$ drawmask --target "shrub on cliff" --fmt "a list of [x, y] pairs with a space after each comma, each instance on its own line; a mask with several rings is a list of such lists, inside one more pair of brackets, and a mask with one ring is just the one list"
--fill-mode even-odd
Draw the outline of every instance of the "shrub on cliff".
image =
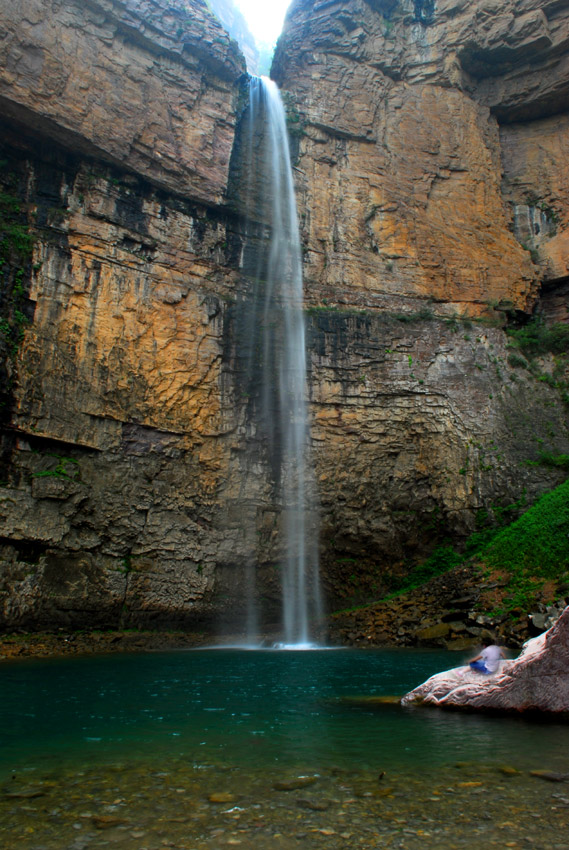
[[507, 332], [514, 346], [518, 348], [527, 356], [531, 358], [537, 355], [548, 353], [561, 354], [569, 351], [569, 325], [561, 323], [549, 327], [541, 319], [534, 319], [523, 327], [516, 329], [510, 328]]

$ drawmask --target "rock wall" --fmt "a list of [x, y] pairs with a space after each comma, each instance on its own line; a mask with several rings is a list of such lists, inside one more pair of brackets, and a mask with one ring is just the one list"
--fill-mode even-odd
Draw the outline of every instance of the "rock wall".
[[209, 203], [218, 204], [224, 196], [234, 133], [237, 94], [236, 81], [244, 71], [244, 60], [217, 20], [210, 14], [204, 1], [168, 3], [163, 0], [97, 0], [88, 3], [32, 0], [24, 0], [16, 7], [8, 0], [0, 4], [1, 47], [0, 54], [2, 112], [75, 149], [136, 172], [162, 187]]
[[[565, 7], [537, 0], [522, 3], [401, 0], [338, 2], [297, 1], [292, 7], [275, 57], [274, 74], [281, 87], [292, 92], [299, 137], [298, 182], [307, 256], [306, 273], [308, 297], [316, 303], [355, 303], [367, 308], [416, 309], [416, 301], [435, 300], [439, 312], [481, 315], [489, 301], [509, 303], [524, 311], [533, 308], [540, 270], [530, 251], [537, 246], [548, 278], [567, 276], [564, 245], [567, 222], [564, 169], [564, 119], [558, 115], [567, 107], [568, 67], [564, 53], [569, 22]], [[540, 231], [520, 236], [523, 216], [535, 219], [537, 214], [543, 221]]]
[[[259, 593], [277, 610], [281, 507], [275, 494], [265, 447], [258, 442], [240, 376], [237, 326], [244, 287], [239, 215], [239, 120], [245, 93], [244, 60], [201, 0], [186, 2], [108, 0], [0, 2], [1, 189], [0, 210], [4, 375], [0, 469], [0, 618], [4, 626], [189, 624], [235, 628], [244, 604], [244, 569], [257, 564]], [[557, 3], [428, 3], [386, 0], [315, 3], [294, 4], [278, 52], [274, 73], [285, 87], [295, 154], [305, 259], [312, 435], [320, 499], [320, 536], [324, 584], [331, 607], [353, 586], [368, 597], [380, 592], [385, 571], [394, 572], [450, 535], [459, 540], [474, 529], [477, 510], [533, 497], [561, 480], [563, 471], [532, 465], [541, 449], [569, 452], [566, 410], [558, 387], [565, 364], [544, 356], [539, 365], [543, 380], [511, 359], [502, 325], [507, 315], [527, 316], [535, 306], [554, 321], [566, 319], [564, 239], [567, 210], [562, 154], [565, 129], [563, 96], [565, 11]]]
[[[240, 558], [235, 522], [227, 517], [232, 490], [231, 460], [238, 415], [223, 365], [225, 302], [235, 287], [237, 262], [229, 257], [234, 220], [226, 205], [226, 189], [245, 62], [202, 2], [174, 5], [164, 2], [39, 3], [29, 0], [18, 7], [2, 2], [1, 96], [5, 105], [2, 139], [3, 234], [7, 261], [3, 266], [4, 305], [11, 342], [6, 354], [1, 506], [3, 621], [9, 625], [110, 624], [185, 620], [197, 601], [212, 595], [216, 565]], [[222, 478], [225, 486], [224, 521], [216, 523]], [[34, 256], [21, 245], [23, 228], [30, 231]]]
[[568, 437], [566, 408], [555, 389], [519, 365], [511, 366], [507, 339], [501, 329], [417, 317], [360, 314], [348, 315], [325, 309], [312, 312], [312, 386], [314, 418], [313, 435], [322, 506], [321, 529], [329, 593], [335, 599], [368, 598], [381, 591], [384, 573], [400, 575], [414, 555], [448, 539], [465, 537], [477, 529], [477, 512], [517, 501], [530, 504], [538, 492], [564, 480], [564, 473], [531, 465], [545, 446], [552, 454], [565, 453]]
[[[384, 570], [395, 570], [425, 542], [472, 529], [477, 509], [537, 492], [548, 476], [523, 466], [554, 438], [558, 453], [567, 441], [566, 411], [559, 397], [538, 399], [545, 380], [563, 387], [565, 360], [539, 364], [546, 377], [530, 376], [509, 353], [501, 326], [509, 319], [538, 312], [550, 322], [566, 321], [568, 206], [564, 157], [569, 83], [566, 49], [569, 15], [563, 4], [544, 2], [463, 2], [459, 0], [360, 0], [329, 2], [298, 0], [291, 6], [273, 65], [273, 74], [286, 93], [290, 125], [295, 141], [299, 209], [305, 253], [305, 295], [320, 323], [329, 323], [327, 363], [314, 352], [312, 381], [323, 510], [324, 539], [342, 540], [335, 555], [326, 548], [327, 575], [377, 588]], [[556, 424], [547, 424], [550, 409], [558, 411]], [[330, 349], [338, 359], [331, 368]]]

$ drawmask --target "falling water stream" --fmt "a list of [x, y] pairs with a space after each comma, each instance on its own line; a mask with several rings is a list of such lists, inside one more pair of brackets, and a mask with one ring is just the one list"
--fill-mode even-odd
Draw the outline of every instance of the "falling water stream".
[[[246, 125], [246, 164], [245, 229], [246, 255], [245, 266], [253, 283], [244, 307], [246, 313], [244, 343], [247, 350], [246, 379], [250, 394], [255, 399], [253, 415], [257, 437], [267, 457], [276, 500], [280, 509], [282, 543], [281, 547], [282, 641], [287, 646], [308, 646], [311, 641], [311, 624], [319, 617], [320, 603], [316, 533], [308, 528], [315, 525], [314, 486], [310, 456], [306, 396], [306, 361], [301, 251], [285, 110], [276, 84], [269, 79], [253, 77], [250, 82], [250, 94]], [[250, 568], [246, 579], [249, 586], [248, 641], [255, 642], [259, 616], [254, 570]]]

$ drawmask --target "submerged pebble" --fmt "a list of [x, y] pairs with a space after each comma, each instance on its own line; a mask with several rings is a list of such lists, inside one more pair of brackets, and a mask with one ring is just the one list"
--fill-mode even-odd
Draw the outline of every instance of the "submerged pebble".
[[[14, 788], [12, 798], [0, 798], [0, 825], [3, 829], [5, 846], [26, 850], [153, 850], [170, 847], [179, 850], [220, 850], [225, 846], [242, 846], [250, 850], [266, 850], [321, 846], [329, 850], [369, 850], [404, 847], [408, 850], [456, 850], [478, 846], [497, 847], [531, 847], [541, 850], [568, 850], [569, 796], [555, 792], [548, 782], [537, 782], [529, 772], [517, 771], [515, 782], [505, 781], [499, 766], [464, 766], [459, 773], [452, 767], [427, 772], [389, 773], [393, 784], [385, 787], [377, 781], [377, 771], [357, 773], [348, 783], [333, 770], [322, 769], [317, 778], [307, 771], [286, 780], [266, 769], [231, 770], [232, 781], [239, 790], [239, 806], [234, 805], [237, 795], [231, 790], [210, 791], [223, 765], [213, 765], [199, 771], [183, 760], [170, 764], [167, 775], [160, 775], [149, 765], [123, 766], [119, 772], [113, 764], [84, 770], [78, 787], [76, 773], [63, 769], [49, 778], [55, 783], [46, 790], [46, 798], [17, 796], [30, 788]], [[286, 787], [302, 778], [317, 792], [308, 797], [275, 794], [275, 786], [284, 783]]]

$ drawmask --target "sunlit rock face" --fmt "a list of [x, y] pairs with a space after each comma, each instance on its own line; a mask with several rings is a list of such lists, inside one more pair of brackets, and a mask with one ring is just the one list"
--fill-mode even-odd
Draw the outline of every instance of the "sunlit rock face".
[[99, 0], [86, 4], [77, 0], [63, 4], [54, 0], [23, 0], [17, 4], [4, 0], [0, 5], [1, 44], [0, 53], [2, 114], [41, 129], [43, 134], [63, 141], [73, 149], [130, 168], [160, 186], [211, 203], [218, 203], [224, 195], [234, 134], [237, 78], [245, 71], [243, 56], [202, 0], [168, 3], [164, 0]]
[[[7, 362], [0, 506], [3, 565], [1, 577], [2, 621], [9, 625], [180, 623], [212, 611], [209, 601], [224, 566], [242, 558], [239, 521], [231, 506], [239, 498], [238, 437], [242, 407], [234, 396], [226, 351], [227, 301], [236, 288], [235, 221], [224, 205], [245, 62], [204, 3], [125, 2], [29, 3], [1, 3], [0, 87], [3, 106], [2, 163], [3, 214], [33, 229], [33, 256], [23, 255], [15, 241], [8, 252], [23, 268], [5, 275], [4, 308], [11, 318], [21, 306], [33, 320]], [[21, 303], [22, 282], [29, 297]], [[258, 503], [271, 504], [265, 492]]]
[[[504, 171], [503, 194], [513, 211], [514, 232], [519, 241], [532, 249], [532, 255], [538, 266], [540, 276], [548, 288], [563, 289], [569, 273], [569, 178], [565, 162], [565, 152], [569, 143], [569, 115], [562, 113], [524, 123], [505, 124], [500, 129], [502, 160]], [[552, 320], [566, 321], [568, 313], [558, 310], [551, 316]]]
[[[0, 621], [9, 627], [66, 625], [225, 624], [234, 628], [243, 609], [243, 564], [256, 563], [260, 591], [277, 610], [282, 516], [267, 455], [250, 413], [236, 307], [243, 299], [243, 240], [238, 211], [245, 62], [202, 2], [103, 0], [64, 3], [1, 2], [0, 82], [2, 215], [31, 227], [34, 254], [25, 256], [12, 245], [3, 272], [2, 311], [13, 323], [23, 310], [30, 320], [16, 346], [6, 352], [0, 484]], [[496, 29], [506, 12], [477, 4], [354, 2], [294, 5], [275, 66], [287, 94], [304, 244], [311, 431], [320, 503], [320, 543], [326, 592], [332, 605], [361, 586], [380, 594], [384, 577], [449, 536], [459, 539], [474, 529], [478, 510], [532, 498], [563, 480], [563, 471], [534, 465], [539, 451], [569, 452], [565, 410], [556, 388], [509, 360], [501, 306], [530, 311], [535, 304], [553, 321], [566, 320], [564, 115], [552, 115], [552, 91], [561, 92], [564, 55], [557, 34], [549, 47], [536, 35], [533, 83], [515, 32], [531, 4], [510, 10], [511, 29]], [[540, 4], [550, 32], [561, 33], [561, 4]], [[453, 313], [485, 314], [494, 326], [457, 323]], [[551, 376], [555, 363], [545, 357], [538, 367]], [[520, 44], [534, 37], [528, 24]]]
[[[510, 356], [502, 330], [429, 320], [429, 315], [482, 317], [500, 325], [498, 308], [541, 313], [550, 321], [566, 321], [566, 249], [569, 209], [565, 158], [569, 64], [564, 50], [569, 14], [560, 4], [544, 2], [425, 2], [418, 0], [354, 0], [350, 3], [297, 0], [291, 7], [273, 64], [273, 75], [288, 94], [290, 128], [296, 143], [296, 176], [305, 258], [305, 290], [319, 342], [312, 353], [312, 398], [323, 513], [323, 539], [330, 541], [325, 557], [334, 588], [366, 582], [371, 587], [426, 542], [443, 539], [446, 530], [468, 532], [480, 507], [520, 498], [545, 486], [544, 471], [528, 473], [527, 461], [539, 445], [567, 443], [566, 413], [560, 398], [537, 401], [542, 388]], [[546, 410], [558, 411], [558, 424], [548, 431]], [[362, 566], [371, 553], [376, 569]]]
[[[489, 300], [511, 302], [517, 309], [531, 309], [535, 301], [537, 272], [528, 249], [534, 248], [533, 237], [519, 240], [514, 229], [515, 206], [523, 203], [557, 215], [557, 228], [538, 234], [550, 278], [566, 275], [563, 230], [567, 225], [563, 152], [566, 131], [562, 119], [549, 119], [565, 109], [569, 92], [569, 66], [564, 47], [569, 26], [569, 16], [562, 4], [550, 2], [468, 2], [461, 0], [355, 0], [349, 3], [297, 0], [291, 9], [274, 63], [274, 77], [292, 96], [299, 139], [298, 181], [306, 251], [306, 279], [309, 299], [382, 308], [413, 309], [413, 301], [432, 299], [442, 305], [438, 311], [480, 314]], [[540, 120], [538, 126], [520, 127], [519, 123]], [[546, 137], [544, 155], [536, 139]]]
[[458, 668], [437, 674], [402, 698], [403, 705], [423, 704], [447, 708], [467, 708], [481, 710], [520, 712], [537, 711], [558, 714], [569, 714], [569, 608], [566, 608], [556, 624], [545, 633], [527, 642], [516, 661], [505, 661], [496, 675], [487, 676], [473, 673], [467, 668]]

